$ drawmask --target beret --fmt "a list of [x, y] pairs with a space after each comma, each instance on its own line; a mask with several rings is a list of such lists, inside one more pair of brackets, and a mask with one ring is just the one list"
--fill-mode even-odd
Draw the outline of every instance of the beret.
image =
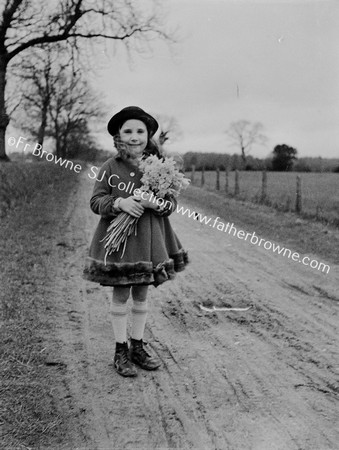
[[119, 112], [112, 116], [108, 123], [107, 128], [108, 132], [113, 136], [117, 135], [121, 126], [122, 126], [124, 122], [131, 119], [135, 119], [140, 120], [144, 122], [148, 130], [150, 137], [154, 135], [157, 130], [159, 126], [157, 121], [153, 117], [147, 113], [142, 109], [136, 106], [129, 106], [124, 108]]

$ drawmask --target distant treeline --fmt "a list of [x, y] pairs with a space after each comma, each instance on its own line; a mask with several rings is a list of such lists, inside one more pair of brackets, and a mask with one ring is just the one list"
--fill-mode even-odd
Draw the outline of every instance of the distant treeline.
[[[227, 166], [230, 171], [237, 170], [260, 171], [265, 170], [272, 171], [272, 158], [261, 159], [247, 156], [245, 165], [239, 154], [209, 153], [188, 152], [183, 155], [177, 154], [184, 159], [184, 169], [190, 171], [194, 164], [195, 170], [199, 171], [203, 168], [208, 171], [218, 169], [225, 170]], [[306, 157], [293, 160], [292, 171], [299, 172], [339, 172], [339, 158]], [[75, 154], [70, 154], [70, 159], [76, 159], [100, 164], [116, 154], [116, 150], [106, 151], [95, 145], [79, 148], [79, 152]], [[22, 152], [12, 152], [10, 155], [12, 161], [34, 160], [38, 159], [29, 153], [25, 154]], [[169, 157], [172, 152], [167, 152]]]
[[[214, 170], [218, 168], [225, 170], [227, 166], [229, 170], [251, 170], [255, 171], [268, 170], [272, 170], [272, 158], [261, 159], [250, 156], [247, 156], [245, 165], [239, 154], [204, 153], [192, 152], [188, 152], [183, 155], [185, 169], [189, 171], [194, 164], [196, 170], [202, 170], [203, 167], [206, 170]], [[320, 157], [304, 157], [296, 159], [293, 163], [292, 171], [299, 172], [339, 172], [339, 159], [333, 158], [329, 159]]]

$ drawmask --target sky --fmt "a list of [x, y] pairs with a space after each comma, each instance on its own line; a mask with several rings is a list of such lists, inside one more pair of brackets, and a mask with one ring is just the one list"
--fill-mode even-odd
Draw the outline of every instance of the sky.
[[[182, 131], [182, 138], [167, 145], [167, 150], [182, 154], [189, 151], [201, 152], [240, 153], [239, 147], [233, 145], [226, 133], [231, 123], [241, 120], [262, 123], [267, 140], [266, 146], [254, 145], [250, 152], [252, 156], [262, 158], [269, 156], [276, 145], [287, 144], [297, 149], [299, 157], [339, 157], [339, 0], [158, 0], [163, 6], [166, 30], [177, 28], [178, 43], [169, 45], [157, 39], [151, 42], [151, 52], [142, 54], [132, 49], [131, 58], [127, 57], [124, 47], [118, 42], [114, 51], [109, 41], [91, 44], [92, 52], [88, 61], [91, 70], [87, 74], [94, 89], [106, 107], [106, 115], [93, 129], [102, 148], [112, 150], [112, 140], [106, 129], [106, 125], [111, 116], [126, 106], [135, 105], [154, 115], [167, 115], [175, 118]], [[138, 5], [145, 5], [148, 0], [139, 0]]]
[[[256, 157], [266, 157], [271, 153], [275, 145], [283, 143], [297, 148], [299, 156], [339, 157], [339, 63], [338, 59], [339, 39], [339, 1], [289, 0], [284, 1], [242, 0], [164, 0], [168, 28], [179, 26], [180, 42], [169, 47], [163, 42], [152, 42], [152, 54], [145, 57], [133, 52], [132, 63], [127, 61], [125, 52], [120, 50], [113, 56], [103, 46], [94, 59], [96, 69], [94, 87], [99, 90], [108, 108], [107, 120], [116, 112], [126, 106], [137, 105], [152, 114], [163, 114], [175, 117], [184, 133], [181, 139], [168, 145], [168, 150], [181, 153], [188, 151], [238, 153], [225, 133], [231, 123], [240, 120], [262, 123], [268, 140], [266, 146], [254, 146], [250, 154]], [[98, 130], [97, 136], [105, 148], [111, 148], [111, 140], [105, 131], [106, 122]]]

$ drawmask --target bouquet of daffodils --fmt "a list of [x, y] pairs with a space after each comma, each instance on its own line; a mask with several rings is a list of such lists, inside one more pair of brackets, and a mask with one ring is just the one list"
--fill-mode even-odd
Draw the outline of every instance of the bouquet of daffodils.
[[[141, 181], [142, 185], [139, 190], [146, 193], [155, 195], [157, 200], [157, 204], [161, 203], [160, 199], [164, 199], [170, 195], [177, 197], [181, 190], [188, 187], [190, 180], [185, 177], [183, 173], [179, 172], [173, 157], [164, 157], [160, 159], [155, 155], [151, 155], [140, 162], [139, 168], [143, 174]], [[108, 255], [119, 250], [120, 246], [123, 245], [122, 258], [124, 254], [128, 237], [133, 233], [137, 234], [137, 225], [138, 219], [125, 212], [121, 212], [117, 217], [113, 219], [107, 230], [107, 234], [104, 239], [106, 252], [105, 255], [105, 264]]]

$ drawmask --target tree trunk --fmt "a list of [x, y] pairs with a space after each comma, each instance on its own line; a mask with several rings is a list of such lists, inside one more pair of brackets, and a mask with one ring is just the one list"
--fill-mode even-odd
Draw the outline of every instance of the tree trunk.
[[43, 145], [44, 138], [45, 134], [45, 130], [47, 125], [47, 115], [49, 103], [49, 99], [47, 100], [45, 99], [42, 109], [41, 119], [41, 123], [39, 128], [37, 141], [42, 147]]
[[247, 158], [245, 152], [245, 147], [242, 146], [241, 149], [241, 155], [243, 163], [244, 168], [245, 168], [247, 160]]
[[61, 138], [59, 134], [59, 130], [57, 124], [55, 124], [55, 134], [54, 134], [56, 149], [55, 153], [56, 153], [57, 158], [62, 157], [61, 152]]
[[66, 130], [61, 138], [61, 155], [64, 160], [67, 156], [67, 135]]
[[6, 76], [7, 66], [6, 55], [1, 52], [0, 57], [0, 161], [10, 161], [6, 153], [6, 141], [5, 136], [7, 127], [9, 123], [9, 118], [6, 112], [5, 100], [5, 96]]
[[191, 170], [191, 184], [194, 185], [195, 179], [195, 166], [193, 163]]

